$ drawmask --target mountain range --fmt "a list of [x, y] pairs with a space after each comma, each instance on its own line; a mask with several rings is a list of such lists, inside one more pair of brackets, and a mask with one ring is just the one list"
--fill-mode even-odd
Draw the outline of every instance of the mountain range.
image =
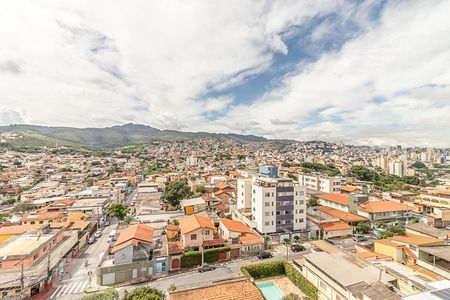
[[243, 142], [265, 142], [269, 140], [261, 136], [248, 135], [211, 133], [205, 132], [186, 132], [171, 130], [162, 130], [149, 126], [137, 124], [130, 124], [101, 128], [84, 128], [62, 127], [52, 127], [20, 124], [18, 125], [0, 126], [0, 132], [6, 132], [21, 133], [23, 136], [23, 140], [14, 141], [20, 145], [45, 146], [63, 145], [70, 146], [115, 147], [136, 144], [144, 144], [156, 141], [184, 141], [199, 138], [231, 139]]

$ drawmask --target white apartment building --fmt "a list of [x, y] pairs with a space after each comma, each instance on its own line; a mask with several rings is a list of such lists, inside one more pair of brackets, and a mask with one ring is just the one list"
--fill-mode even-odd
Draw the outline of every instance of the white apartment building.
[[406, 162], [399, 160], [394, 160], [389, 162], [389, 174], [395, 175], [401, 177], [402, 177], [406, 176], [407, 172], [407, 166]]
[[302, 185], [309, 189], [326, 193], [340, 193], [341, 189], [340, 188], [342, 183], [345, 179], [338, 177], [334, 177], [324, 176], [316, 174], [304, 174], [300, 173], [298, 176], [300, 185]]
[[306, 188], [296, 183], [291, 179], [285, 178], [269, 178], [260, 177], [252, 179], [242, 179], [238, 180], [237, 188], [238, 198], [238, 209], [251, 209], [252, 219], [256, 224], [256, 229], [259, 233], [263, 234], [286, 233], [286, 231], [295, 232], [299, 232], [306, 229]]

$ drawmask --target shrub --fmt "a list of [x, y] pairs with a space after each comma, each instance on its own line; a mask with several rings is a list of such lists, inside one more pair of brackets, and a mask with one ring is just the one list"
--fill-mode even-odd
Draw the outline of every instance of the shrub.
[[285, 274], [283, 262], [282, 260], [274, 260], [276, 261], [271, 261], [254, 264], [247, 265], [241, 267], [241, 272], [247, 277], [252, 277], [255, 279], [259, 279], [276, 276], [283, 275]]
[[[189, 252], [185, 252], [181, 259], [181, 267], [185, 268], [187, 267], [191, 267], [201, 265], [201, 259], [202, 255], [201, 251], [187, 251]], [[230, 249], [227, 245], [226, 247], [216, 248], [204, 250], [204, 261], [208, 263], [212, 263], [217, 261], [219, 257], [219, 253], [222, 252], [226, 252], [230, 251]]]
[[140, 287], [136, 288], [130, 292], [125, 294], [123, 298], [123, 300], [165, 300], [166, 298], [164, 294], [164, 293], [157, 289], [148, 287]]
[[106, 290], [86, 295], [85, 295], [80, 299], [83, 300], [117, 300], [119, 299], [119, 295], [117, 291], [114, 289], [106, 289]]
[[318, 292], [317, 288], [304, 277], [292, 264], [286, 261], [284, 261], [285, 274], [303, 293], [312, 299], [318, 299]]

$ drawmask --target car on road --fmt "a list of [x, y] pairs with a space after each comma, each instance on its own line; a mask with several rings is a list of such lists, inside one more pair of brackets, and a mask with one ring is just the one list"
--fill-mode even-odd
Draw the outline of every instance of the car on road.
[[273, 255], [269, 252], [261, 252], [258, 254], [258, 258], [261, 259], [265, 259], [273, 257]]
[[97, 230], [94, 235], [94, 237], [98, 239], [99, 238], [101, 237], [102, 233], [100, 230]]
[[363, 236], [365, 235], [359, 234], [353, 234], [352, 239], [354, 240], [352, 241], [360, 242], [364, 242], [368, 241], [367, 237]]
[[295, 244], [296, 245], [291, 245], [291, 247], [290, 248], [292, 252], [298, 252], [305, 251], [306, 249], [303, 245]]
[[88, 241], [88, 244], [93, 244], [95, 241], [96, 240], [94, 236], [92, 236], [88, 239], [87, 243]]
[[202, 273], [202, 272], [215, 270], [215, 266], [209, 265], [210, 264], [205, 264], [203, 265], [198, 268], [198, 272]]

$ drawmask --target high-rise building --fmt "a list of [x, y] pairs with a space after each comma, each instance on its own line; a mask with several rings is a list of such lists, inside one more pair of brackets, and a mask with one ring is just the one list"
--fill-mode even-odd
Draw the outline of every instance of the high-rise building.
[[238, 209], [243, 208], [251, 209], [252, 219], [256, 224], [256, 230], [263, 234], [269, 234], [280, 233], [280, 234], [300, 232], [306, 230], [306, 188], [288, 178], [255, 177], [251, 183], [251, 193], [248, 199], [248, 191], [249, 181], [244, 179], [238, 181]]

